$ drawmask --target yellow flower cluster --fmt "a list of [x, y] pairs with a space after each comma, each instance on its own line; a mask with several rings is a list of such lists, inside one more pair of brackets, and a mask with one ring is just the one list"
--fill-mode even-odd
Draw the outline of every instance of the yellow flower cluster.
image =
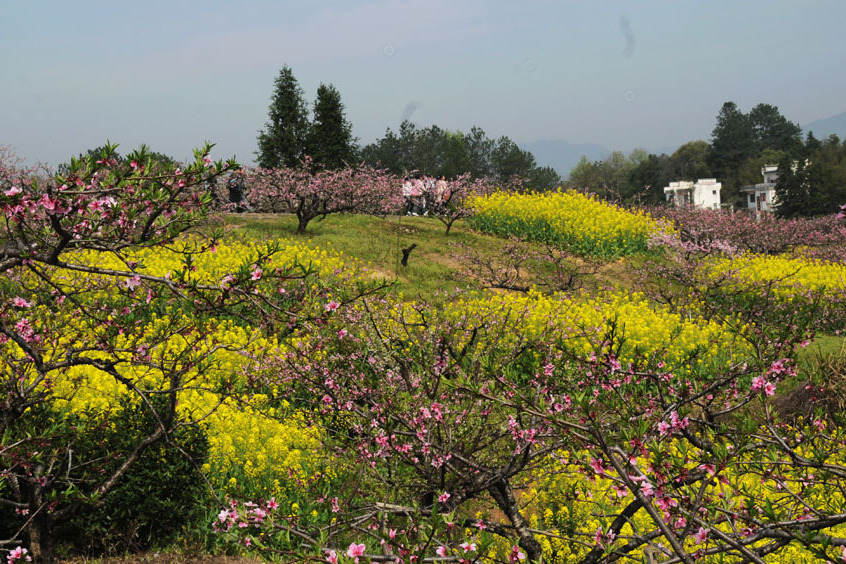
[[502, 236], [517, 236], [557, 246], [581, 255], [611, 258], [645, 251], [648, 238], [654, 233], [670, 229], [667, 225], [655, 220], [643, 212], [631, 212], [589, 196], [573, 191], [557, 191], [544, 193], [516, 194], [498, 192], [487, 196], [474, 198], [470, 203], [475, 213], [469, 222], [477, 229]]
[[846, 265], [802, 258], [794, 258], [782, 255], [757, 255], [748, 253], [738, 257], [721, 259], [717, 261], [712, 270], [714, 276], [722, 276], [730, 273], [742, 280], [751, 283], [775, 283], [776, 293], [785, 296], [795, 293], [797, 287], [815, 291], [834, 290], [846, 290]]
[[[229, 240], [209, 249], [200, 248], [198, 242], [190, 238], [176, 242], [170, 250], [159, 248], [141, 248], [126, 254], [126, 258], [137, 263], [136, 272], [156, 276], [174, 275], [183, 269], [183, 252], [196, 251], [192, 256], [192, 269], [187, 275], [187, 281], [196, 281], [202, 284], [218, 284], [223, 276], [237, 270], [245, 260], [274, 253], [269, 266], [287, 266], [298, 264], [315, 270], [318, 275], [327, 276], [341, 271], [361, 268], [353, 259], [319, 248], [310, 248], [302, 243], [282, 239], [263, 242], [252, 240]], [[73, 258], [80, 263], [127, 272], [127, 266], [112, 254], [86, 251], [74, 253]]]
[[[173, 307], [134, 326], [128, 334], [116, 336], [108, 353], [99, 351], [98, 338], [108, 330], [107, 324], [92, 324], [69, 318], [72, 309], [52, 311], [40, 305], [27, 312], [32, 321], [47, 320], [60, 334], [51, 336], [56, 345], [45, 353], [45, 360], [60, 354], [71, 344], [87, 343], [85, 356], [92, 360], [117, 360], [116, 369], [123, 382], [93, 365], [83, 365], [50, 374], [51, 406], [60, 414], [77, 417], [93, 426], [104, 422], [124, 405], [138, 403], [141, 399], [129, 386], [151, 391], [165, 390], [170, 384], [162, 366], [182, 372], [177, 400], [180, 419], [203, 426], [210, 444], [210, 454], [205, 469], [214, 485], [243, 495], [256, 496], [278, 495], [295, 488], [313, 472], [325, 473], [325, 461], [319, 452], [322, 429], [307, 425], [304, 414], [277, 400], [276, 405], [265, 396], [247, 395], [246, 383], [256, 364], [269, 355], [279, 354], [298, 339], [294, 335], [289, 345], [228, 319], [215, 319], [213, 325], [202, 327]], [[341, 273], [359, 273], [339, 256], [282, 240], [268, 244], [233, 241], [194, 255], [189, 277], [203, 284], [218, 284], [221, 278], [237, 269], [248, 258], [274, 251], [270, 267], [285, 268], [297, 263], [328, 277]], [[128, 255], [138, 273], [162, 276], [184, 268], [180, 252], [196, 245], [190, 240], [176, 243], [173, 251], [140, 249]], [[54, 284], [93, 289], [95, 298], [111, 291], [108, 277], [57, 269], [52, 273]], [[74, 253], [74, 262], [125, 272], [130, 267], [110, 253]], [[0, 354], [11, 363], [24, 354], [11, 339], [0, 345]], [[10, 370], [8, 362], [0, 360], [0, 371]]]
[[[616, 473], [610, 468], [604, 476], [597, 475], [577, 462], [578, 456], [567, 457], [567, 453], [562, 453], [563, 458], [538, 475], [538, 479], [524, 491], [521, 500], [528, 514], [530, 526], [550, 534], [536, 536], [544, 551], [544, 561], [552, 563], [566, 563], [580, 560], [594, 547], [597, 530], [607, 532], [613, 518], [635, 499], [631, 493], [621, 489], [614, 489]], [[794, 513], [780, 515], [787, 520], [802, 519], [804, 505], [829, 513], [839, 513], [846, 502], [843, 492], [829, 486], [813, 485], [813, 472], [787, 466], [780, 472], [779, 479], [750, 472], [746, 462], [740, 460], [720, 473], [720, 480], [715, 480], [702, 491], [698, 483], [691, 489], [690, 498], [700, 495], [718, 500], [725, 510], [742, 512], [749, 509], [747, 501], [757, 510], [763, 511], [768, 504], [775, 508], [791, 507]], [[809, 564], [821, 561], [797, 541], [766, 557], [767, 562], [778, 564]], [[634, 535], [642, 535], [656, 527], [642, 508], [622, 527], [615, 542], [606, 544], [621, 547]], [[686, 451], [692, 469], [709, 459], [710, 454], [688, 447]], [[684, 545], [690, 554], [713, 545], [707, 538], [697, 545], [695, 539], [688, 538]], [[723, 521], [716, 527], [726, 533], [736, 532], [744, 526]], [[821, 532], [837, 537], [846, 535], [846, 525], [838, 525]], [[717, 555], [696, 560], [707, 564], [724, 562], [724, 557]], [[635, 561], [642, 561], [644, 549], [640, 547], [628, 554]], [[659, 537], [652, 542], [652, 551], [660, 546], [667, 550], [669, 545]], [[645, 469], [650, 462], [638, 457], [637, 466]], [[802, 492], [799, 501], [785, 486]], [[805, 481], [806, 473], [811, 476], [806, 487], [799, 486]], [[674, 446], [669, 449], [675, 456], [679, 455], [678, 448]], [[661, 513], [663, 509], [656, 499], [653, 504]], [[842, 464], [846, 459], [842, 455], [836, 462]], [[762, 540], [755, 546], [764, 545], [768, 541]], [[586, 453], [580, 453], [583, 460], [587, 458]], [[751, 458], [748, 464], [755, 465]], [[693, 527], [692, 534], [699, 528]]]
[[272, 408], [254, 408], [255, 403], [262, 404], [261, 398], [245, 398], [247, 406], [239, 406], [230, 401], [219, 407], [209, 419], [207, 434], [210, 444], [210, 454], [208, 463], [204, 468], [213, 484], [224, 487], [226, 492], [234, 495], [239, 492], [234, 486], [233, 477], [242, 487], [247, 486], [250, 496], [267, 497], [274, 496], [281, 499], [292, 490], [301, 489], [303, 482], [315, 471], [323, 468], [324, 459], [320, 452], [322, 433], [317, 427], [307, 425], [302, 413], [296, 412], [280, 420]]
[[700, 352], [695, 361], [698, 365], [708, 363], [710, 368], [721, 369], [749, 353], [742, 339], [737, 339], [731, 327], [707, 320], [683, 316], [651, 303], [641, 294], [610, 293], [579, 298], [562, 294], [546, 295], [531, 291], [528, 295], [498, 294], [465, 299], [447, 307], [447, 314], [454, 317], [467, 316], [508, 316], [514, 339], [518, 334], [528, 338], [544, 337], [563, 342], [565, 347], [582, 357], [601, 352], [598, 348], [603, 341], [612, 340], [624, 343], [618, 359], [622, 362], [632, 362], [638, 357], [662, 360], [670, 366], [685, 362], [695, 350]]

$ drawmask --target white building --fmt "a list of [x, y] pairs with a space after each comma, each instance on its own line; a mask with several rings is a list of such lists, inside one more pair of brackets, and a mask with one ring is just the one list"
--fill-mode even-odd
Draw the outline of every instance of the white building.
[[778, 176], [778, 165], [765, 165], [761, 170], [764, 182], [753, 185], [744, 186], [738, 190], [746, 195], [747, 209], [753, 213], [756, 218], [768, 213], [772, 213], [776, 204], [776, 193], [775, 189]]
[[664, 191], [667, 201], [673, 203], [677, 206], [690, 206], [707, 209], [719, 209], [720, 205], [720, 201], [721, 183], [717, 182], [715, 178], [709, 178], [705, 179], [698, 179], [695, 183], [692, 181], [684, 181], [670, 182], [670, 186], [664, 187]]

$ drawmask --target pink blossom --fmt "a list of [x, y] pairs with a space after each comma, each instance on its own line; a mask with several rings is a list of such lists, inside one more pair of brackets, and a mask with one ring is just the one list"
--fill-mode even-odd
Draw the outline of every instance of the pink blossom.
[[598, 527], [596, 531], [594, 536], [594, 540], [595, 544], [600, 545], [602, 545], [603, 537], [603, 531], [602, 527]]
[[693, 536], [696, 542], [695, 544], [701, 544], [706, 541], [709, 531], [701, 526]]
[[444, 493], [438, 496], [438, 502], [443, 503], [447, 501], [448, 501], [451, 496], [449, 492], [444, 492]]
[[135, 275], [134, 277], [128, 278], [124, 280], [124, 286], [129, 290], [133, 290], [141, 284], [141, 280], [139, 275]]
[[712, 464], [701, 464], [698, 468], [707, 472], [709, 476], [714, 476], [716, 473], [716, 467]]
[[15, 307], [23, 308], [27, 308], [31, 307], [32, 304], [23, 298], [18, 296], [14, 297], [16, 298], [13, 298], [12, 302]]
[[337, 310], [340, 306], [339, 302], [332, 300], [334, 301], [331, 301], [325, 305], [325, 310], [328, 311], [333, 311]]
[[366, 548], [365, 544], [357, 544], [353, 542], [349, 546], [347, 553], [348, 556], [357, 559], [354, 561], [358, 562], [358, 558], [364, 555], [365, 548]]
[[787, 370], [785, 363], [788, 359], [781, 359], [772, 362], [770, 368], [768, 372], [771, 374], [775, 374], [777, 375], [785, 373]]
[[776, 384], [775, 384], [771, 382], [767, 382], [764, 387], [765, 394], [768, 396], [772, 396], [775, 394], [776, 388]]
[[591, 458], [590, 463], [591, 467], [597, 475], [603, 476], [605, 473], [603, 462], [601, 459]]
[[52, 212], [57, 210], [59, 206], [59, 201], [50, 197], [48, 194], [44, 194], [38, 202], [42, 207], [48, 211]]
[[510, 562], [514, 563], [526, 559], [526, 554], [520, 550], [518, 546], [513, 546], [510, 555]]
[[261, 279], [263, 273], [262, 269], [255, 265], [251, 273], [251, 279], [255, 281]]
[[21, 188], [15, 187], [14, 186], [9, 189], [4, 191], [4, 195], [7, 196], [13, 196], [22, 192]]
[[9, 552], [7, 559], [8, 564], [13, 564], [22, 560], [27, 562], [31, 562], [31, 557], [27, 555], [28, 549], [19, 546]]
[[331, 564], [337, 564], [338, 562], [338, 558], [335, 550], [331, 550], [328, 552], [327, 561]]
[[445, 558], [448, 554], [448, 550], [445, 546], [441, 545], [436, 549], [436, 553], [440, 556]]

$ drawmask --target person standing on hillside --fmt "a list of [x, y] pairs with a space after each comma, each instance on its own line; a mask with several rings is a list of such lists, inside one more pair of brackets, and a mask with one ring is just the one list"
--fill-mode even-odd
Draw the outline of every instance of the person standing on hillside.
[[245, 198], [246, 186], [245, 174], [244, 169], [240, 167], [234, 170], [227, 183], [229, 203], [233, 205], [236, 212], [239, 213], [250, 210]]

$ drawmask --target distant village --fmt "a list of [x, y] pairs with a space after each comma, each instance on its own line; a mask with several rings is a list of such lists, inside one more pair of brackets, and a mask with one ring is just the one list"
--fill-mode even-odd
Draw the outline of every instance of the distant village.
[[[667, 202], [679, 207], [690, 206], [705, 209], [719, 209], [721, 205], [721, 192], [722, 184], [714, 178], [702, 178], [694, 182], [685, 180], [671, 182], [663, 189]], [[757, 218], [773, 212], [777, 201], [776, 190], [776, 185], [778, 177], [778, 165], [767, 164], [762, 167], [761, 172], [763, 179], [761, 183], [742, 186], [739, 190], [746, 197], [746, 209]]]

